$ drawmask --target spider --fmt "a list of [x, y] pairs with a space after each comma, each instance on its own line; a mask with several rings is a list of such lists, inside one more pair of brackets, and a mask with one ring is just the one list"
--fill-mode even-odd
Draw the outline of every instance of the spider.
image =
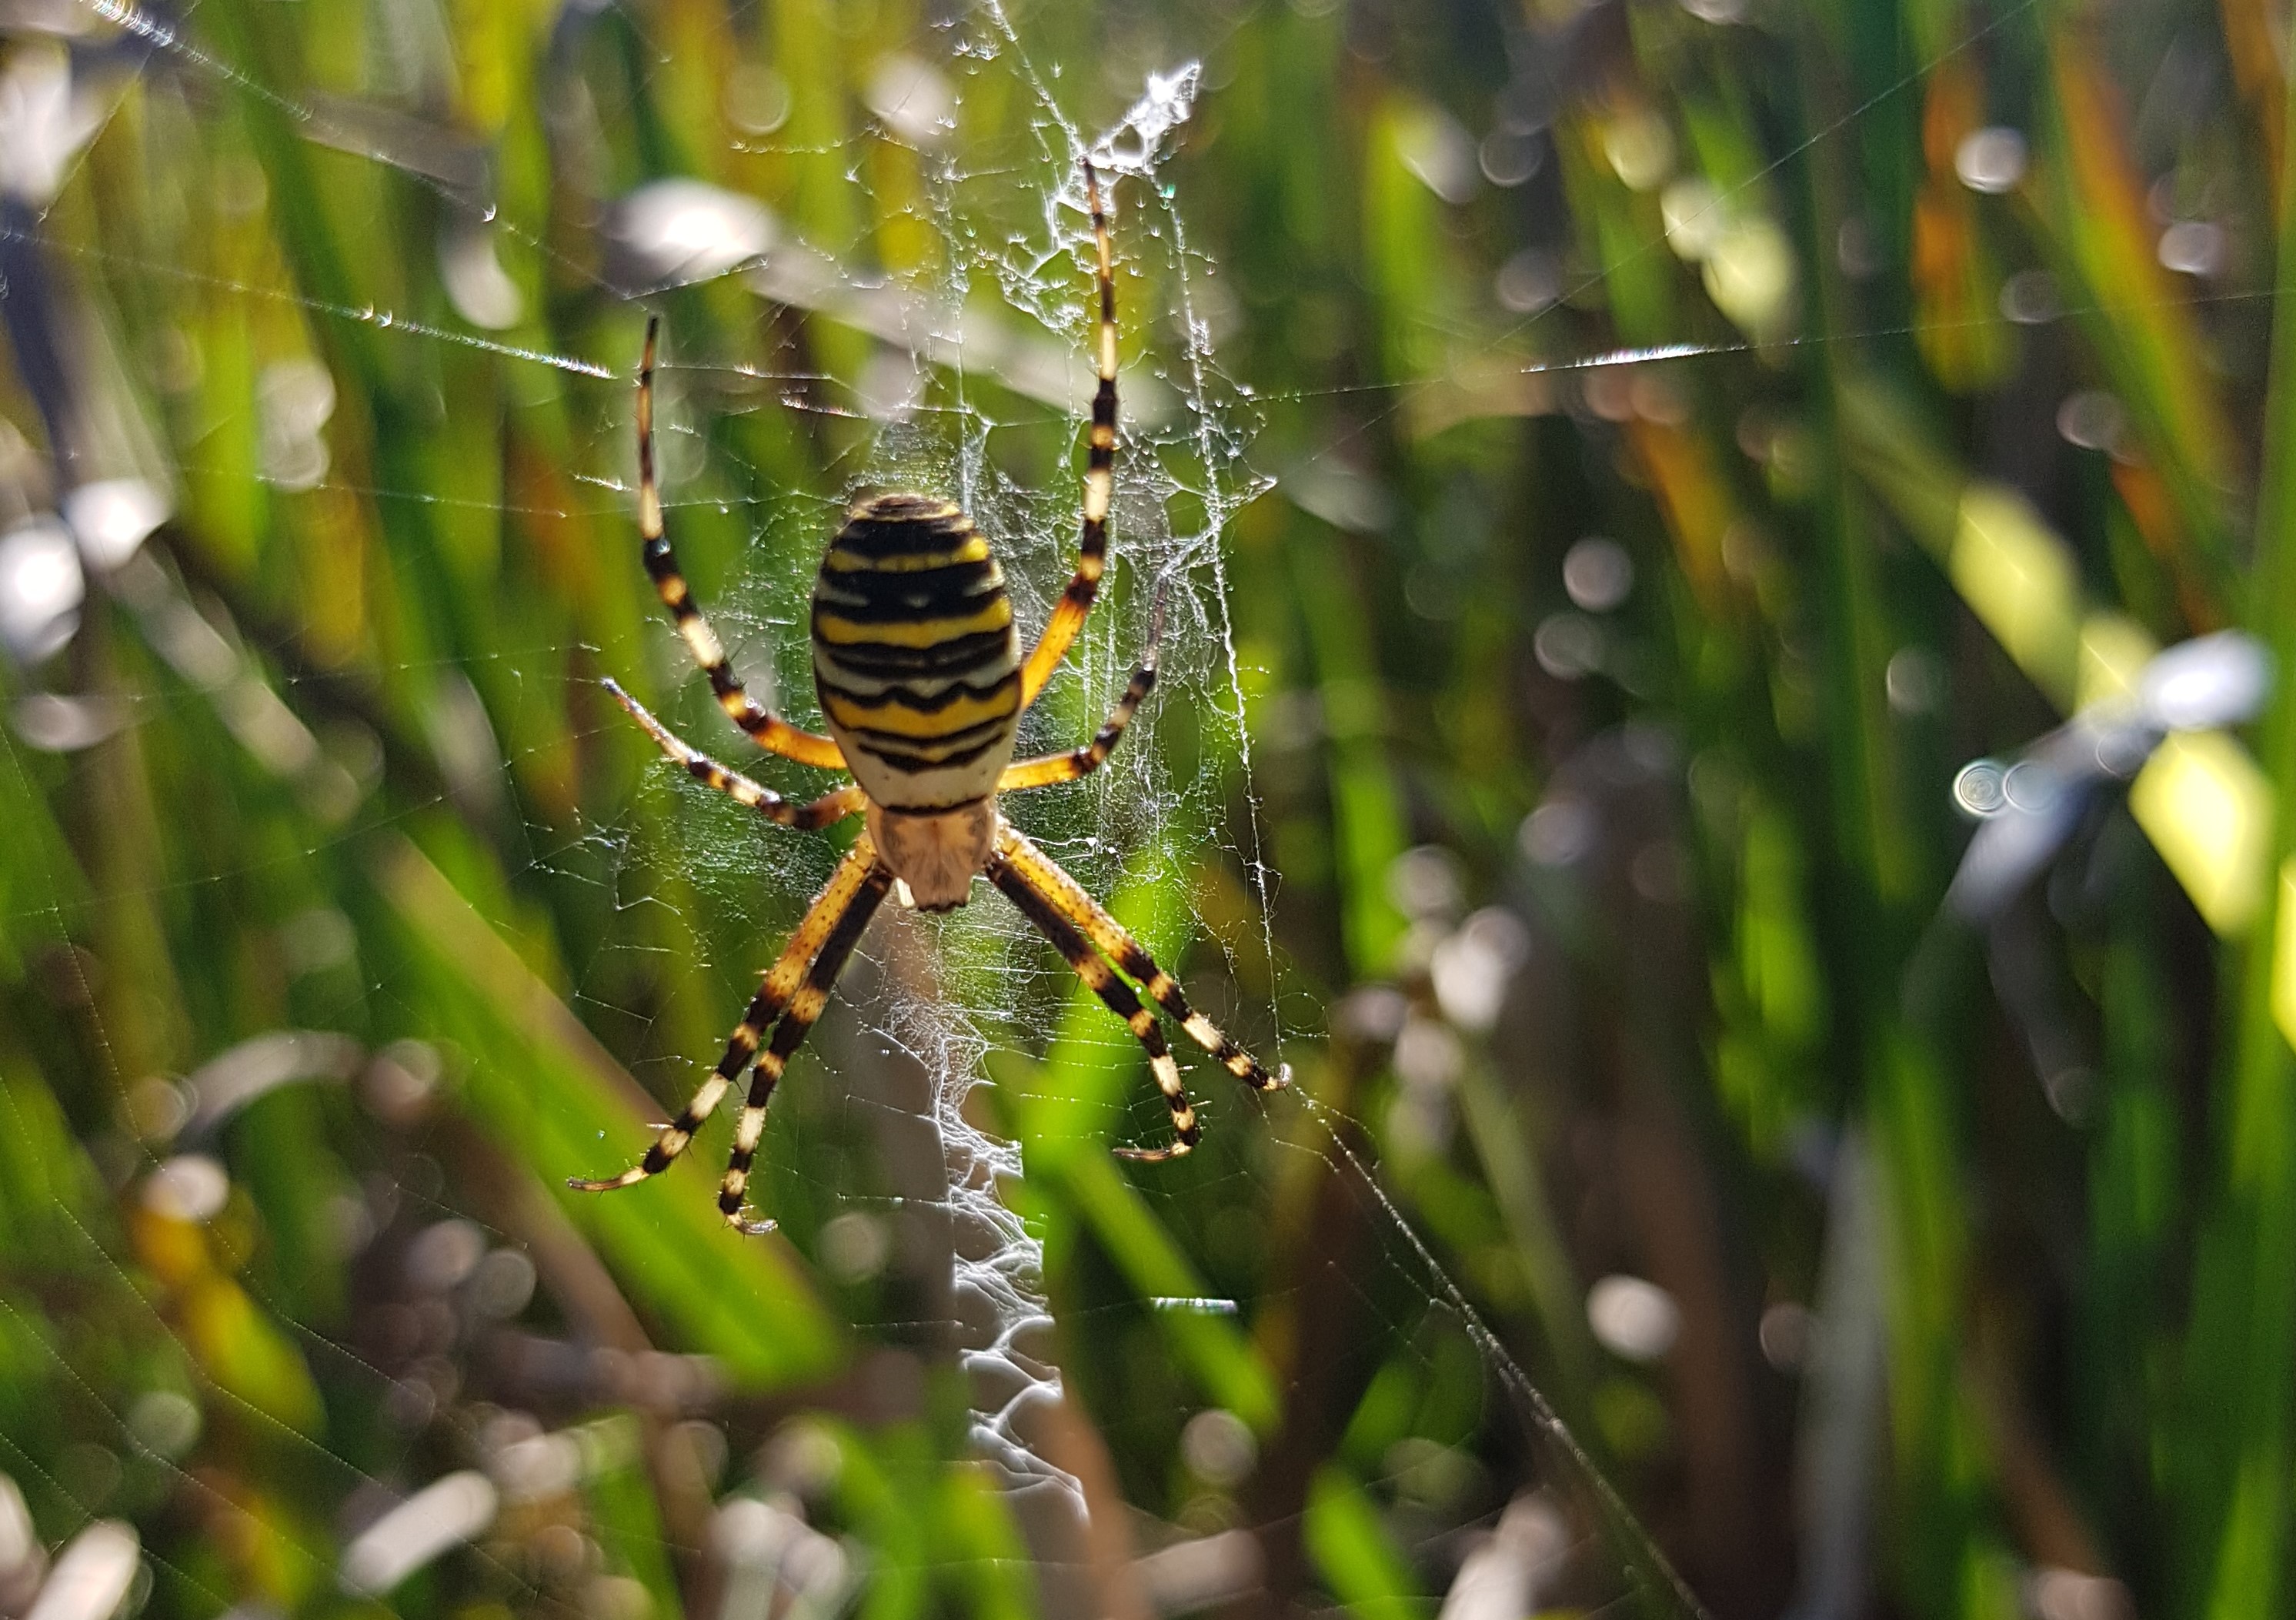
[[1188, 1003], [1178, 983], [1077, 882], [998, 812], [998, 794], [1082, 778], [1104, 764], [1155, 681], [1154, 639], [1113, 711], [1086, 747], [1012, 763], [1019, 717], [1040, 694], [1086, 621], [1104, 568], [1117, 436], [1117, 334], [1111, 238], [1096, 175], [1088, 161], [1083, 167], [1095, 249], [1099, 317], [1094, 399], [1077, 567], [1038, 642], [1022, 659], [1003, 573], [986, 539], [957, 505], [914, 492], [861, 498], [828, 546], [811, 596], [811, 660], [829, 736], [791, 727], [747, 695], [678, 569], [666, 533], [652, 451], [652, 381], [659, 319], [649, 322], [637, 386], [638, 511], [644, 568], [725, 712], [762, 749], [808, 765], [850, 771], [852, 782], [808, 803], [788, 800], [689, 746], [610, 678], [603, 685], [668, 757], [699, 781], [784, 826], [817, 831], [859, 812], [865, 825], [762, 981], [713, 1072], [635, 1166], [615, 1177], [569, 1182], [584, 1192], [626, 1188], [666, 1170], [752, 1063], [752, 1077], [718, 1202], [727, 1223], [754, 1236], [775, 1223], [745, 1219], [745, 1195], [773, 1091], [880, 903], [898, 884], [918, 909], [944, 912], [966, 904], [976, 875], [998, 887], [1141, 1043], [1172, 1117], [1175, 1139], [1159, 1148], [1116, 1148], [1120, 1156], [1150, 1163], [1184, 1155], [1200, 1140], [1200, 1126], [1159, 1024], [1128, 978], [1239, 1080], [1262, 1092], [1288, 1084], [1288, 1073], [1271, 1074]]

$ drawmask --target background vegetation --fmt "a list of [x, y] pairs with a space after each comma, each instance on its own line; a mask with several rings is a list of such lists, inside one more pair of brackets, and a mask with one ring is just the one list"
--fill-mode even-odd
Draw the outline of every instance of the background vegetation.
[[[1084, 1614], [1603, 1610], [2078, 1617], [2284, 1613], [2296, 1449], [2296, 912], [2285, 900], [2296, 704], [2245, 702], [2241, 646], [2204, 643], [2170, 690], [2157, 649], [2242, 627], [2296, 668], [2285, 19], [2264, 2], [1185, 0], [994, 7], [799, 0], [211, 0], [181, 8], [0, 3], [0, 1611], [94, 1620], [111, 1613]], [[685, 1091], [829, 859], [685, 792], [599, 696], [611, 672], [733, 758], [644, 590], [628, 514], [629, 375], [644, 307], [672, 322], [672, 496], [691, 572], [803, 715], [796, 599], [836, 504], [863, 479], [968, 468], [1040, 604], [1072, 524], [1084, 294], [1072, 145], [1191, 58], [1203, 78], [1156, 178], [1119, 192], [1133, 465], [1118, 547], [1186, 567], [1175, 682], [1128, 771], [1045, 812], [1084, 870], [1239, 1032], [1294, 1065], [1294, 1093], [1257, 1110], [1192, 1066], [1213, 1131], [1186, 1164], [1132, 1169], [1100, 1151], [1160, 1125], [1136, 1052], [1010, 927], [887, 920], [776, 1108], [759, 1198], [783, 1234], [742, 1242], [717, 1226], [701, 1169], [606, 1200], [555, 1190], [619, 1163]], [[1015, 1432], [1067, 1487], [1016, 1480], [970, 1416], [1001, 1402], [972, 1316], [1002, 1208], [1041, 1241], [1048, 1318], [1010, 1345], [1066, 1386]], [[869, 294], [922, 286], [1054, 355], [1054, 381], [907, 359], [947, 334], [883, 329]], [[1137, 569], [1044, 733], [1082, 735], [1144, 636]], [[715, 225], [689, 241], [632, 211], [681, 176]], [[898, 425], [935, 415], [980, 429], [969, 462]], [[1023, 1147], [996, 1179], [951, 1146], [975, 1128]], [[934, 1065], [994, 1079], [955, 1108]]]

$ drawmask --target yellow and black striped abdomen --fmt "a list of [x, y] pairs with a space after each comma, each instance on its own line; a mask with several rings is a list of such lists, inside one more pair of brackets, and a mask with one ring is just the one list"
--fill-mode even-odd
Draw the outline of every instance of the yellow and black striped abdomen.
[[861, 787], [879, 804], [897, 810], [939, 810], [980, 799], [991, 793], [1012, 752], [1020, 706], [1019, 651], [1009, 599], [999, 565], [971, 521], [954, 505], [916, 495], [888, 495], [868, 499], [853, 507], [823, 561], [813, 598], [811, 634], [816, 685], [827, 723]]

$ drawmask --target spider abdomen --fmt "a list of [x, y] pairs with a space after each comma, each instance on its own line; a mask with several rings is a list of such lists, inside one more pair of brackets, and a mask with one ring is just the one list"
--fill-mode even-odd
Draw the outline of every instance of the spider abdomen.
[[813, 596], [811, 637], [816, 685], [827, 725], [860, 786], [877, 805], [898, 810], [935, 812], [989, 796], [1012, 752], [1021, 700], [1020, 655], [1007, 591], [997, 563], [972, 522], [955, 505], [914, 494], [873, 497], [855, 506], [824, 557]]

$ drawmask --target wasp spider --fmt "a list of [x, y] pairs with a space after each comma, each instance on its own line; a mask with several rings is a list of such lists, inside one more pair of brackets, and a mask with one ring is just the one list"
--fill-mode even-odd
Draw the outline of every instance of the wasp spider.
[[1019, 717], [1041, 692], [1085, 623], [1104, 568], [1116, 442], [1117, 346], [1111, 241], [1095, 174], [1085, 175], [1095, 237], [1099, 312], [1094, 400], [1078, 565], [1036, 647], [1021, 657], [1005, 585], [989, 545], [958, 506], [916, 493], [885, 494], [857, 502], [830, 544], [813, 588], [812, 663], [829, 736], [795, 728], [749, 697], [679, 571], [666, 535], [653, 461], [652, 427], [656, 325], [650, 322], [638, 384], [639, 518], [646, 570], [726, 713], [763, 749], [810, 766], [849, 770], [854, 781], [808, 803], [790, 801], [691, 748], [611, 680], [607, 688], [668, 755], [700, 781], [783, 826], [816, 830], [860, 812], [865, 826], [768, 971], [710, 1076], [635, 1166], [617, 1177], [570, 1183], [582, 1191], [627, 1187], [665, 1170], [752, 1064], [751, 1081], [718, 1202], [728, 1223], [756, 1234], [774, 1223], [744, 1220], [745, 1194], [772, 1093], [879, 904], [899, 884], [919, 909], [941, 912], [966, 904], [976, 874], [1000, 888], [1143, 1045], [1177, 1131], [1166, 1147], [1117, 1151], [1149, 1162], [1183, 1155], [1198, 1141], [1201, 1129], [1155, 1016], [1143, 1007], [1128, 977], [1239, 1080], [1260, 1091], [1283, 1085], [1188, 1003], [1178, 983], [1068, 874], [998, 813], [998, 794], [1081, 778], [1104, 763], [1155, 680], [1153, 644], [1111, 714], [1086, 747], [1011, 763]]

